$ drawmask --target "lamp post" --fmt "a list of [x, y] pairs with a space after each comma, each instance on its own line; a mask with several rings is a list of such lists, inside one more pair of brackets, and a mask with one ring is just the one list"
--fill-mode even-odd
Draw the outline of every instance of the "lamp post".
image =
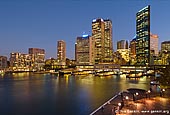
[[120, 113], [121, 103], [118, 103], [118, 111], [120, 115]]
[[129, 97], [127, 96], [125, 97], [126, 101], [126, 105], [128, 106], [128, 101]]
[[166, 89], [162, 89], [162, 97], [163, 97], [165, 90]]
[[148, 96], [150, 100], [150, 92], [152, 91], [148, 90]]

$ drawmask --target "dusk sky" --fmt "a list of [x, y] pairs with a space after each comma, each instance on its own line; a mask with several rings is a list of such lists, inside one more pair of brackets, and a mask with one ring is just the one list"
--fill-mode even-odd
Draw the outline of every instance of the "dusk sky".
[[15, 52], [28, 53], [28, 48], [32, 47], [45, 49], [46, 53], [46, 59], [51, 57], [56, 58], [56, 49], [58, 40], [64, 40], [66, 43], [66, 54], [68, 58], [74, 59], [74, 45], [76, 41], [76, 36], [81, 36], [84, 32], [91, 35], [91, 28], [92, 20], [96, 18], [101, 18], [105, 19], [108, 18], [112, 20], [113, 32], [113, 46], [116, 51], [116, 45], [117, 41], [123, 39], [127, 40], [131, 40], [135, 36], [136, 26], [136, 14], [139, 10], [148, 5], [151, 5], [151, 32], [154, 34], [158, 34], [159, 38], [159, 46], [162, 41], [170, 40], [170, 1], [168, 0], [105, 0], [107, 1], [101, 0], [43, 0], [0, 0], [0, 55], [9, 56], [11, 52]]

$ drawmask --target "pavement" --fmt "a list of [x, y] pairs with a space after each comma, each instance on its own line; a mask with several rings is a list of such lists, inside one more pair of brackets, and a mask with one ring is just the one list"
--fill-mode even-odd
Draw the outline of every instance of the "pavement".
[[97, 109], [97, 111], [89, 115], [170, 115], [170, 89], [165, 89], [165, 90], [162, 94], [158, 93], [151, 92], [146, 95], [145, 94], [144, 95], [142, 90], [134, 89], [130, 89], [130, 92], [128, 91], [121, 92], [108, 101]]

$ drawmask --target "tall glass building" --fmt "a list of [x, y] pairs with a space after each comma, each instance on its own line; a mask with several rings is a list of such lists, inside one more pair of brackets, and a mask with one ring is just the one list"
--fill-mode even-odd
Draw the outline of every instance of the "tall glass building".
[[95, 49], [94, 53], [95, 51], [95, 56], [94, 58], [95, 64], [102, 63], [104, 58], [104, 36], [105, 38], [104, 33], [105, 35], [104, 30], [105, 24], [103, 19], [94, 19], [92, 22], [92, 36], [94, 39], [95, 43], [95, 47], [94, 51]]
[[93, 47], [93, 43], [92, 39], [93, 40], [91, 36], [87, 35], [83, 35], [82, 37], [77, 37], [77, 38], [75, 46], [75, 54], [76, 64], [79, 65], [88, 65], [93, 64], [93, 58], [94, 60], [93, 56], [94, 52], [92, 51], [94, 50]]
[[105, 48], [104, 53], [104, 58], [103, 62], [105, 63], [109, 63], [113, 61], [113, 57], [112, 59], [113, 53], [113, 46], [112, 41], [113, 43], [112, 38], [112, 21], [110, 19], [106, 19], [105, 21], [104, 19], [105, 27], [105, 32], [104, 36], [105, 34], [104, 43], [104, 50]]
[[137, 60], [136, 64], [139, 65], [150, 65], [150, 5], [149, 5], [145, 7], [144, 8], [137, 12], [136, 17], [136, 62]]
[[97, 19], [94, 19], [92, 23], [92, 36], [94, 39], [95, 45], [94, 43], [95, 54], [94, 58], [95, 64], [104, 63], [109, 63], [113, 61], [112, 54], [113, 56], [113, 52], [112, 37], [112, 21], [108, 19], [104, 20], [101, 18]]

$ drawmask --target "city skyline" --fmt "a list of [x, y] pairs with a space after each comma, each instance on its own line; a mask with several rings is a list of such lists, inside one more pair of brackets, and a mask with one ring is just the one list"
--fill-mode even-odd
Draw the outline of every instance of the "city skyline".
[[[0, 1], [0, 10], [1, 14], [0, 25], [1, 25], [0, 32], [1, 43], [0, 44], [0, 55], [7, 56], [12, 52], [19, 52], [26, 53], [29, 47], [34, 47], [41, 48], [46, 50], [46, 58], [52, 57], [56, 59], [56, 47], [57, 41], [62, 39], [66, 42], [67, 46], [66, 53], [66, 57], [74, 59], [74, 45], [76, 41], [76, 36], [81, 36], [84, 32], [90, 35], [92, 34], [91, 29], [92, 29], [91, 24], [92, 20], [96, 18], [107, 18], [112, 20], [113, 28], [113, 43], [114, 51], [116, 48], [117, 41], [124, 39], [131, 41], [135, 34], [135, 30], [136, 20], [135, 16], [137, 11], [148, 5], [152, 6], [151, 7], [151, 32], [159, 36], [159, 51], [161, 42], [169, 40], [168, 25], [168, 19], [170, 19], [170, 15], [165, 12], [169, 9], [168, 5], [170, 2], [166, 1], [155, 1], [157, 2], [149, 1], [119, 1], [95, 2], [85, 2], [81, 1], [63, 2], [32, 2], [20, 1], [20, 0], [13, 2], [9, 0], [8, 2], [4, 1]], [[102, 4], [105, 6], [103, 10], [101, 8]]]

